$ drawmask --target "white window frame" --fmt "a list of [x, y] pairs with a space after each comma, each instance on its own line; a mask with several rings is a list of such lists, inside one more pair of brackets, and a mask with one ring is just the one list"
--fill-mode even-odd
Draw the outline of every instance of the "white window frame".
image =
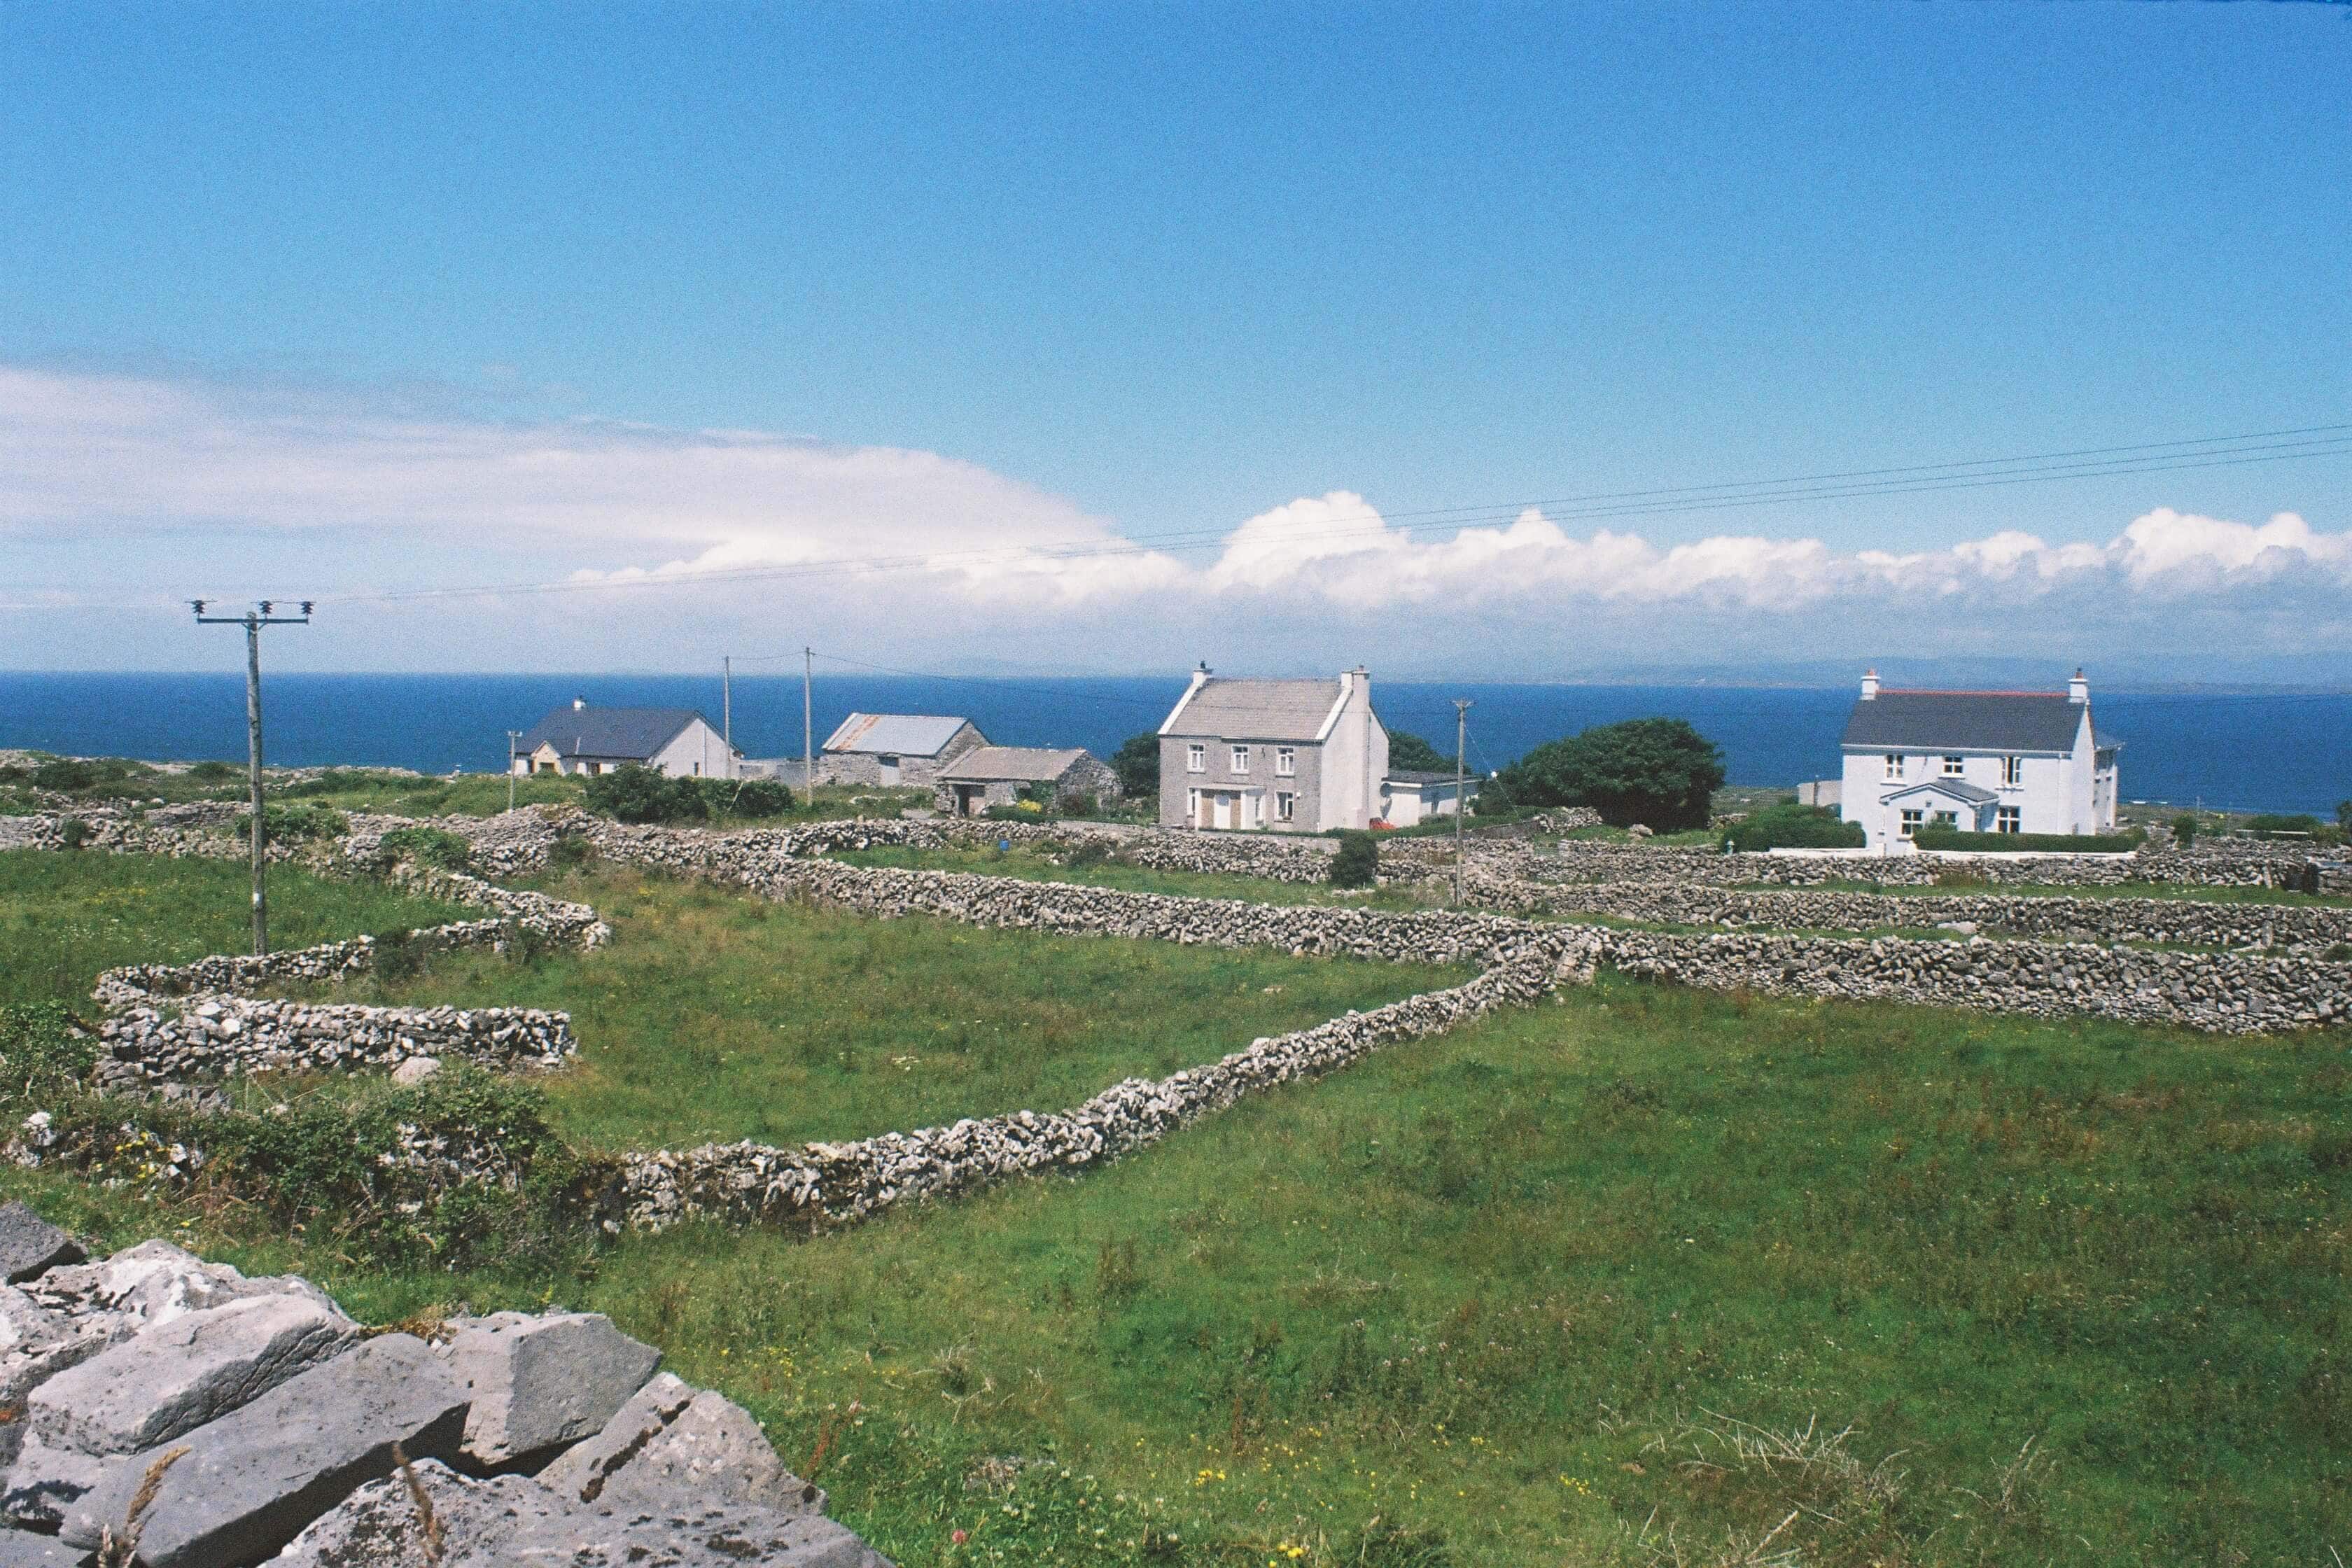
[[1234, 744], [1230, 749], [1230, 771], [1237, 775], [1249, 773], [1252, 748], [1245, 744]]
[[1995, 829], [1997, 833], [2013, 835], [2021, 833], [2021, 808], [2015, 806], [1997, 806]]
[[1942, 760], [1942, 775], [1949, 777], [1962, 776], [1965, 770], [1965, 757], [1958, 754], [1944, 754]]
[[1296, 805], [1297, 797], [1295, 792], [1276, 792], [1275, 819], [1281, 823], [1290, 823], [1296, 821]]
[[1187, 746], [1187, 773], [1203, 773], [1207, 771], [1206, 755], [1206, 747], [1204, 743], [1192, 743]]
[[2023, 782], [2023, 758], [2016, 755], [2006, 755], [2001, 760], [2001, 783], [2008, 786], [2021, 785]]
[[1277, 776], [1294, 776], [1296, 773], [1296, 747], [1284, 746], [1276, 748], [1275, 771]]
[[1924, 810], [1919, 808], [1904, 808], [1900, 811], [1899, 823], [1899, 837], [1906, 840], [1912, 838], [1924, 824]]
[[1888, 780], [1900, 780], [1904, 775], [1904, 759], [1901, 753], [1885, 753], [1884, 760], [1884, 777]]

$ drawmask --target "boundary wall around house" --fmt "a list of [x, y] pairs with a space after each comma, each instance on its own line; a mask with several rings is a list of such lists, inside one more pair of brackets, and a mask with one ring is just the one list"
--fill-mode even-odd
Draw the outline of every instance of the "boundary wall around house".
[[[2114, 887], [2134, 884], [2306, 889], [2316, 880], [2317, 868], [2305, 851], [2253, 846], [2224, 851], [2164, 851], [2107, 855], [1940, 855], [1843, 857], [1722, 852], [1714, 848], [1566, 842], [1550, 850], [1517, 845], [1491, 845], [1472, 851], [1465, 864], [1479, 888], [1519, 882], [1577, 883], [1675, 882], [1715, 887], [1815, 887], [1833, 883], [1911, 887], [1949, 886], [1948, 878], [1969, 878], [1991, 886]], [[1383, 858], [1430, 877], [1451, 870], [1450, 847], [1383, 846]]]
[[1656, 924], [1749, 926], [1794, 931], [1875, 931], [1892, 928], [1927, 929], [1949, 925], [2050, 941], [2152, 942], [2223, 948], [2324, 949], [2352, 942], [2352, 908], [2124, 897], [2017, 896], [1994, 893], [1927, 893], [1905, 895], [1834, 890], [1753, 890], [1649, 882], [1577, 884], [1491, 884], [1480, 889], [1485, 901], [1512, 913], [1595, 914]]

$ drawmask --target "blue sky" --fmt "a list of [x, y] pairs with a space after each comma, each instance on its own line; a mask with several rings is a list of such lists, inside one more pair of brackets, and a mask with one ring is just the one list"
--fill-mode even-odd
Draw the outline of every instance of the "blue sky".
[[[500, 600], [348, 600], [304, 656], [320, 668], [697, 667], [748, 630], [968, 665], [1085, 668], [1381, 661], [1399, 674], [1550, 675], [1580, 667], [1886, 654], [2278, 657], [2352, 647], [2352, 455], [1996, 489], [1633, 516], [1408, 537], [1378, 524], [1424, 510], [2352, 422], [2352, 141], [2345, 136], [2352, 16], [2323, 5], [1019, 6], [85, 7], [11, 1], [0, 19], [0, 541], [21, 563], [20, 592], [0, 598], [0, 665], [176, 667], [193, 645], [169, 606], [182, 592], [353, 594], [617, 574], [660, 584]], [[1044, 547], [1201, 530], [1202, 549], [1063, 563]], [[887, 577], [712, 575], [869, 553], [932, 562]]]

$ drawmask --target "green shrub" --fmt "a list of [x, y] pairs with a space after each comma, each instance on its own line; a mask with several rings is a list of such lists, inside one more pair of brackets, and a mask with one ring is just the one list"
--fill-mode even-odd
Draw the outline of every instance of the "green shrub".
[[384, 790], [411, 790], [428, 785], [433, 782], [425, 778], [382, 770], [337, 768], [325, 770], [313, 777], [286, 785], [275, 792], [288, 798]]
[[245, 771], [226, 762], [216, 760], [205, 760], [194, 764], [188, 771], [188, 776], [194, 781], [208, 784], [224, 783], [242, 776]]
[[1484, 781], [1468, 803], [1471, 815], [1478, 816], [1497, 816], [1519, 813], [1531, 808], [1522, 807], [1505, 779], [1499, 774]]
[[411, 978], [422, 970], [426, 955], [425, 945], [417, 940], [417, 932], [408, 928], [396, 928], [378, 934], [373, 938], [372, 972], [380, 980], [391, 982]]
[[81, 849], [96, 837], [96, 831], [89, 823], [78, 816], [66, 816], [59, 822], [60, 837], [64, 847], [69, 850]]
[[2175, 841], [2182, 849], [2192, 847], [2200, 829], [2200, 820], [2193, 813], [2183, 813], [2176, 817], [2170, 825]]
[[1339, 848], [1333, 857], [1328, 879], [1331, 886], [1341, 888], [1366, 888], [1375, 885], [1379, 868], [1379, 853], [1376, 838], [1368, 831], [1347, 831], [1339, 834]]
[[589, 778], [584, 788], [588, 809], [625, 824], [656, 824], [700, 821], [709, 816], [709, 800], [698, 784], [720, 782], [672, 777], [631, 763], [614, 771]]
[[764, 819], [778, 816], [793, 810], [796, 803], [788, 786], [773, 779], [754, 779], [741, 782], [728, 809], [735, 816], [745, 818]]
[[1097, 838], [1088, 838], [1076, 845], [1063, 857], [1062, 865], [1068, 868], [1083, 868], [1105, 864], [1112, 858], [1108, 844]]
[[1967, 832], [1948, 828], [1929, 827], [1917, 830], [1913, 840], [1920, 849], [2006, 852], [2044, 851], [2081, 853], [2112, 853], [2136, 850], [2144, 838], [2138, 833], [2101, 835], [2009, 834]]
[[549, 847], [548, 856], [550, 865], [558, 869], [576, 869], [585, 866], [597, 858], [595, 847], [586, 838], [573, 834], [558, 835]]
[[2317, 835], [2324, 826], [2316, 816], [2309, 814], [2260, 814], [2249, 818], [2244, 825], [2246, 831], [2257, 838], [2265, 840], [2281, 837], [2308, 837]]
[[1109, 764], [1118, 777], [1122, 790], [1129, 797], [1157, 797], [1160, 788], [1160, 740], [1156, 731], [1143, 731], [1126, 740], [1110, 757]]
[[1724, 839], [1727, 850], [1753, 852], [1780, 847], [1831, 848], [1864, 847], [1867, 837], [1861, 825], [1844, 822], [1834, 810], [1784, 802], [1773, 805], [1732, 826]]
[[436, 827], [420, 826], [397, 828], [385, 833], [379, 841], [379, 855], [387, 862], [404, 859], [449, 871], [465, 871], [471, 863], [472, 846], [459, 835]]
[[[341, 837], [350, 832], [350, 823], [341, 812], [322, 805], [265, 803], [263, 821], [268, 840], [275, 842], [292, 842]], [[248, 812], [238, 815], [232, 825], [232, 832], [238, 837], [249, 837], [252, 818]]]
[[1589, 728], [1576, 735], [1539, 746], [1501, 772], [1511, 799], [1531, 805], [1589, 805], [1614, 826], [1642, 823], [1662, 832], [1706, 826], [1714, 792], [1722, 786], [1725, 775], [1720, 750], [1680, 719], [1648, 718]]
[[99, 1058], [97, 1038], [79, 1029], [66, 1005], [53, 1002], [0, 1005], [0, 1089], [30, 1097], [77, 1086], [85, 1080]]
[[74, 758], [58, 758], [38, 763], [32, 771], [31, 781], [37, 787], [52, 791], [69, 792], [90, 788], [100, 781], [100, 770], [91, 762]]

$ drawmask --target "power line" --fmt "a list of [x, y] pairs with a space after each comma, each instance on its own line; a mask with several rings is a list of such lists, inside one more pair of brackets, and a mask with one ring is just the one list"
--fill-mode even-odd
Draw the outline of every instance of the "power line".
[[[2352, 424], [2296, 428], [1953, 462], [1854, 470], [1759, 481], [1726, 482], [1388, 512], [1366, 509], [1362, 520], [1287, 531], [1284, 542], [1392, 533], [1412, 534], [1507, 522], [1531, 508], [1544, 510], [1549, 521], [1580, 521], [1674, 515], [1687, 512], [2006, 487], [2352, 455]], [[821, 558], [767, 565], [583, 581], [579, 579], [316, 595], [324, 603], [399, 603], [446, 598], [561, 594], [915, 570], [956, 570], [1011, 560], [1065, 561], [1178, 553], [1224, 547], [1234, 529], [1222, 526], [1059, 543]]]

